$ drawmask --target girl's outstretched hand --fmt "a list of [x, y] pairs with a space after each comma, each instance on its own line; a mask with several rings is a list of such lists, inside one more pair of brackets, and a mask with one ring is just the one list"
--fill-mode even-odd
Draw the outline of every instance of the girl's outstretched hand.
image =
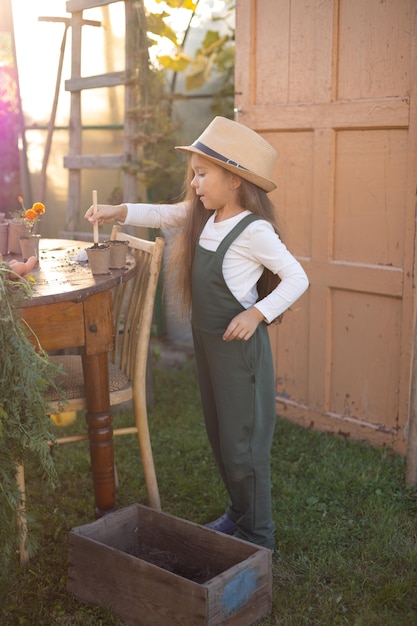
[[253, 306], [234, 317], [229, 324], [223, 336], [224, 341], [240, 340], [247, 341], [255, 332], [260, 322], [264, 320], [262, 313], [257, 308]]
[[95, 214], [94, 214], [92, 205], [87, 211], [84, 216], [90, 223], [98, 222], [99, 225], [105, 223], [117, 221], [124, 222], [126, 218], [127, 212], [127, 208], [125, 204], [118, 205], [97, 205], [97, 210]]

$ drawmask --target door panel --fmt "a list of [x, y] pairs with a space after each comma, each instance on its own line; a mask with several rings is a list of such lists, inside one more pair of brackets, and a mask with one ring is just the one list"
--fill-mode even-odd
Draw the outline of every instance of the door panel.
[[415, 311], [414, 268], [417, 125], [416, 100], [417, 50], [417, 3], [413, 0], [243, 0], [237, 3], [236, 107], [239, 121], [258, 131], [277, 148], [278, 157], [274, 178], [278, 186], [271, 196], [282, 224], [282, 239], [303, 264], [310, 279], [310, 290], [285, 315], [282, 324], [270, 328], [276, 371], [277, 410], [298, 423], [361, 438], [405, 452]]

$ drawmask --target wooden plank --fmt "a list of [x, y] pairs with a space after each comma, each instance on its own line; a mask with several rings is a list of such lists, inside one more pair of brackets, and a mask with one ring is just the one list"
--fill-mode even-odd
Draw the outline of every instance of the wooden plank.
[[336, 48], [334, 23], [337, 18], [338, 3], [333, 0], [325, 0], [316, 5], [314, 37], [314, 52], [315, 100], [319, 102], [326, 102], [332, 100], [333, 80], [336, 73], [332, 71], [333, 57], [333, 50]]
[[35, 334], [35, 338], [30, 337], [35, 344], [38, 336], [42, 336], [42, 348], [47, 351], [51, 350], [68, 348], [84, 345], [85, 340], [84, 329], [83, 303], [63, 302], [61, 303], [49, 304], [32, 307], [28, 307], [23, 310], [23, 316], [26, 321]]
[[[302, 4], [302, 0], [295, 2], [288, 0], [257, 0], [252, 3], [250, 41], [251, 51], [250, 66], [250, 92], [252, 103], [267, 106], [273, 103], [286, 104], [296, 95], [293, 90], [294, 76], [291, 72], [293, 59], [292, 36], [297, 38], [294, 32], [295, 25], [292, 19], [293, 12]], [[302, 65], [305, 69], [304, 82], [305, 86], [313, 84], [314, 80], [311, 69], [311, 55], [308, 49], [308, 40], [312, 31], [311, 26], [304, 31], [303, 39], [305, 54]], [[308, 11], [303, 11], [304, 16]]]
[[86, 300], [84, 304], [85, 338], [86, 336], [86, 355], [99, 354], [105, 352], [111, 352], [114, 348], [112, 297], [110, 291], [104, 291], [94, 295]]
[[[320, 265], [322, 270], [327, 271], [327, 265], [330, 253], [330, 242], [327, 230], [327, 224], [331, 223], [332, 207], [332, 175], [334, 167], [334, 161], [332, 157], [334, 149], [334, 133], [330, 128], [314, 130], [314, 137], [312, 162], [321, 164], [314, 168], [312, 190], [311, 246], [313, 263]], [[308, 398], [309, 406], [316, 407], [326, 405], [328, 383], [330, 374], [328, 354], [329, 346], [329, 293], [327, 281], [315, 283], [309, 274], [310, 264], [304, 264], [312, 285], [309, 296], [310, 300], [310, 314], [308, 340], [309, 369], [308, 380]], [[299, 227], [293, 224], [293, 228]]]
[[307, 407], [294, 401], [289, 400], [281, 397], [277, 397], [277, 413], [287, 419], [304, 427], [319, 430], [323, 432], [330, 432], [335, 433], [347, 439], [360, 440], [366, 441], [374, 445], [384, 447], [388, 446], [398, 452], [404, 454], [406, 448], [406, 444], [401, 429], [386, 428], [383, 424], [374, 424], [347, 416], [327, 413], [321, 410], [321, 408]]
[[[81, 92], [72, 92], [70, 95], [70, 109], [69, 156], [80, 154], [82, 150], [82, 128], [81, 105]], [[69, 172], [68, 189], [68, 207], [65, 228], [70, 231], [76, 230], [81, 208], [81, 175], [79, 171], [72, 170]], [[79, 77], [81, 73], [81, 44], [82, 22], [82, 10], [72, 14], [71, 23], [71, 77]]]
[[403, 293], [403, 284], [404, 274], [401, 268], [382, 266], [373, 266], [357, 263], [332, 262], [328, 263], [318, 260], [306, 260], [302, 262], [305, 267], [307, 272], [317, 286], [326, 285], [332, 288], [339, 288], [345, 290], [369, 293], [377, 293], [385, 296], [392, 297], [401, 298]]
[[316, 128], [333, 128], [337, 129], [360, 128], [404, 128], [408, 126], [410, 114], [410, 106], [407, 98], [387, 98], [381, 100], [323, 103], [306, 103], [290, 105], [272, 105], [254, 106], [249, 109], [242, 104], [242, 109], [240, 121], [259, 131], [286, 131]]
[[415, 15], [416, 4], [415, 0], [397, 0], [388, 2], [353, 0], [347, 2], [339, 2], [338, 36], [338, 61], [337, 66], [338, 98], [353, 100], [409, 94], [410, 82], [415, 79], [410, 70], [410, 50], [416, 35], [412, 29], [412, 20]]
[[202, 626], [206, 623], [205, 605], [207, 592], [204, 587], [191, 582], [143, 560], [81, 536], [70, 533], [69, 546], [69, 563], [67, 589], [79, 600], [110, 608], [113, 613], [129, 624], [137, 626], [144, 624], [154, 625], [166, 623]]
[[[409, 280], [405, 283], [404, 296], [404, 312], [403, 329], [410, 329], [410, 333], [404, 332], [402, 339], [401, 386], [399, 394], [399, 400], [402, 406], [406, 407], [405, 423], [408, 436], [406, 482], [410, 485], [417, 485], [417, 291], [415, 287], [415, 279], [417, 272], [415, 248], [415, 237], [407, 236], [405, 244], [405, 252], [404, 267], [412, 268], [413, 281]], [[415, 196], [417, 164], [417, 82], [413, 79], [410, 83], [410, 98], [412, 114], [408, 131], [409, 144], [408, 148], [407, 179], [408, 183], [406, 201], [409, 208], [405, 229], [405, 233], [416, 233], [415, 210]], [[414, 10], [410, 27], [413, 33], [410, 58], [411, 76], [415, 76], [417, 71], [417, 10]]]
[[124, 155], [114, 155], [109, 154], [105, 155], [69, 155], [64, 158], [64, 167], [71, 170], [92, 169], [119, 169], [126, 159]]
[[77, 77], [69, 79], [65, 81], [65, 90], [70, 92], [79, 91], [85, 89], [90, 89], [117, 86], [126, 84], [127, 80], [127, 74], [123, 70], [118, 72], [113, 72], [100, 75], [85, 77]]
[[121, 0], [68, 0], [66, 3], [66, 11], [69, 13], [77, 11], [82, 11], [88, 9], [108, 5]]

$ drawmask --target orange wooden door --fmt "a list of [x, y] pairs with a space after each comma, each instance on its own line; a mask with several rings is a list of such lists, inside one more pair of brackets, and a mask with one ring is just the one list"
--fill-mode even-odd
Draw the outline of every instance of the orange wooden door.
[[311, 282], [310, 290], [285, 316], [281, 327], [271, 329], [275, 362], [278, 412], [301, 424], [340, 433], [405, 451], [409, 401], [414, 319], [414, 267], [417, 119], [416, 101], [417, 71], [417, 3], [413, 0], [243, 0], [237, 3], [236, 103], [238, 120], [257, 130], [274, 145], [279, 155], [275, 175], [278, 188], [271, 196], [283, 221], [283, 240], [304, 265]]

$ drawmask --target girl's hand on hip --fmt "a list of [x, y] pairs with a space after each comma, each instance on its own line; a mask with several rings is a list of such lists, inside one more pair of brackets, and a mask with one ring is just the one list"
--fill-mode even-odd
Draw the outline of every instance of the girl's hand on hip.
[[240, 340], [247, 341], [255, 332], [260, 322], [264, 320], [262, 313], [257, 308], [253, 306], [234, 317], [229, 324], [223, 336], [223, 340], [226, 341]]

